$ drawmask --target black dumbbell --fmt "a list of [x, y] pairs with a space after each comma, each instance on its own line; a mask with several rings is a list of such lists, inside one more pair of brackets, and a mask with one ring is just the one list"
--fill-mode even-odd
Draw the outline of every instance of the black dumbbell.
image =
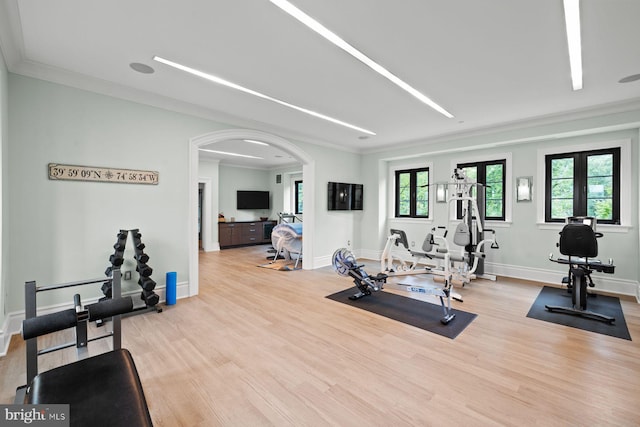
[[159, 301], [159, 296], [152, 291], [147, 291], [143, 290], [141, 294], [141, 299], [144, 301], [147, 306], [151, 307], [156, 305]]
[[112, 296], [112, 283], [110, 282], [104, 282], [102, 286], [101, 285], [101, 289], [103, 293], [107, 298], [111, 298]]
[[147, 265], [141, 263], [136, 267], [136, 271], [143, 277], [148, 277], [152, 275], [153, 269]]
[[146, 291], [151, 291], [155, 289], [156, 283], [154, 280], [149, 277], [143, 277], [138, 280], [138, 284]]
[[112, 254], [109, 259], [109, 260], [113, 266], [118, 266], [122, 265], [124, 261], [123, 257], [117, 254]]
[[146, 263], [149, 261], [149, 257], [148, 255], [144, 253], [142, 253], [134, 255], [134, 259], [141, 263]]

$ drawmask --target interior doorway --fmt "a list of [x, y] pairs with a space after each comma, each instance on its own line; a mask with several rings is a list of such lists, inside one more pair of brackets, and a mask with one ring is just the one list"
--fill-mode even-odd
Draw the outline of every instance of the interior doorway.
[[[189, 239], [189, 296], [197, 295], [199, 288], [198, 256], [199, 250], [198, 238], [199, 234], [198, 210], [199, 180], [198, 172], [199, 158], [199, 147], [210, 144], [227, 140], [240, 139], [250, 139], [259, 140], [275, 146], [286, 152], [302, 164], [302, 173], [305, 184], [305, 220], [303, 224], [303, 250], [302, 269], [313, 269], [313, 250], [315, 214], [314, 216], [315, 163], [313, 159], [296, 145], [281, 137], [265, 132], [247, 129], [230, 129], [209, 133], [190, 139], [189, 174], [189, 210], [190, 214]], [[203, 245], [206, 251], [207, 236], [212, 234], [207, 232], [206, 221], [202, 221]], [[212, 192], [204, 190], [206, 200], [206, 195]], [[203, 218], [212, 217], [204, 213]], [[205, 200], [205, 212], [207, 204]]]
[[203, 209], [203, 198], [204, 184], [199, 182], [198, 193], [198, 247], [199, 251], [203, 249], [202, 242], [202, 238], [203, 234], [202, 231]]

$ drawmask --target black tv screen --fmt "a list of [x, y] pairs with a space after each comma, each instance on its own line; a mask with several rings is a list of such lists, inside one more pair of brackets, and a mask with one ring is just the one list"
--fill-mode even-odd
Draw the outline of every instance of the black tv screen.
[[351, 184], [351, 210], [363, 210], [363, 184]]
[[328, 210], [350, 210], [350, 201], [351, 197], [350, 192], [350, 184], [333, 182], [328, 182]]
[[363, 210], [363, 185], [361, 184], [340, 183], [336, 182], [328, 182], [328, 210], [332, 211], [339, 210]]
[[237, 210], [246, 209], [270, 209], [269, 192], [267, 191], [249, 191], [237, 190]]

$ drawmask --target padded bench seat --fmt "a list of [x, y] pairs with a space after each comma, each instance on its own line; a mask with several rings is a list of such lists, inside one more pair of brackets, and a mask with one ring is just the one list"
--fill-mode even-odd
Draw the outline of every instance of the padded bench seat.
[[125, 349], [118, 349], [66, 365], [41, 373], [35, 377], [25, 396], [25, 403], [36, 404], [70, 404], [70, 426], [92, 427], [107, 426], [113, 427], [120, 426], [153, 426], [143, 390], [133, 359], [129, 351]]

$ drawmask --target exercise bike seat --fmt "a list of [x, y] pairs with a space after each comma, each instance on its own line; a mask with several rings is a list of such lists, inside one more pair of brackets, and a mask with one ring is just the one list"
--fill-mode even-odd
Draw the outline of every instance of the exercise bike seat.
[[141, 383], [132, 356], [127, 349], [119, 349], [81, 360], [46, 371], [36, 375], [25, 395], [25, 404], [70, 404], [70, 426], [115, 427], [153, 426]]

